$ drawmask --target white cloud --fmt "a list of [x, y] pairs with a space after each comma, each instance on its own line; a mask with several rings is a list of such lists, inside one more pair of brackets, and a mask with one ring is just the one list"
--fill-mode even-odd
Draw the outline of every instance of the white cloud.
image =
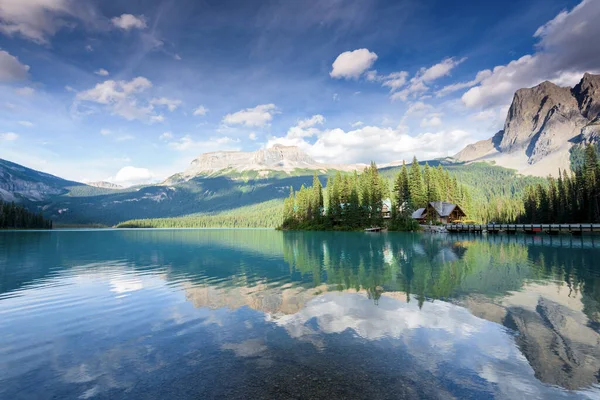
[[207, 114], [209, 110], [205, 107], [202, 104], [193, 111], [193, 115], [196, 116], [203, 116]]
[[108, 80], [97, 84], [94, 88], [83, 91], [77, 93], [73, 106], [74, 110], [78, 112], [82, 106], [87, 106], [91, 103], [103, 106], [108, 111], [115, 115], [118, 115], [128, 120], [138, 120], [148, 122], [160, 122], [164, 121], [164, 116], [155, 114], [154, 104], [165, 105], [171, 109], [174, 103], [162, 101], [165, 99], [155, 99], [149, 102], [144, 103], [141, 94], [152, 87], [152, 83], [147, 79], [143, 77], [137, 77], [129, 81], [122, 81]]
[[399, 89], [405, 85], [407, 81], [408, 76], [408, 72], [405, 71], [395, 72], [385, 76], [379, 78], [382, 82], [382, 86], [389, 87], [391, 92], [393, 92]]
[[27, 79], [30, 67], [21, 63], [18, 58], [3, 50], [0, 50], [0, 82], [12, 82]]
[[353, 123], [352, 122], [351, 127], [355, 128], [358, 127], [359, 127], [365, 124], [361, 121], [357, 121]]
[[92, 46], [92, 45], [89, 44], [85, 46], [85, 50], [88, 52], [93, 52], [94, 50]]
[[[416, 97], [423, 93], [427, 92], [430, 88], [427, 84], [445, 76], [449, 75], [451, 71], [465, 60], [465, 58], [457, 59], [451, 57], [443, 60], [439, 63], [428, 68], [422, 67], [408, 83], [405, 88], [392, 94], [391, 99], [394, 100], [401, 100], [406, 101], [410, 97]], [[397, 84], [392, 90], [393, 91], [397, 90], [400, 88]]]
[[558, 84], [572, 86], [580, 80], [584, 72], [600, 73], [600, 41], [594, 39], [600, 36], [600, 2], [595, 0], [585, 0], [570, 11], [562, 11], [552, 20], [537, 29], [534, 35], [539, 41], [536, 47], [537, 51], [533, 54], [525, 55], [505, 65], [496, 66], [491, 75], [481, 81], [479, 85], [470, 89], [462, 97], [464, 104], [469, 107], [491, 107], [509, 103], [515, 91], [520, 88], [534, 86], [545, 80], [549, 80]]
[[171, 99], [164, 97], [160, 97], [162, 98], [155, 98], [150, 101], [150, 104], [160, 106], [165, 106], [167, 107], [169, 111], [173, 112], [176, 108], [182, 104], [182, 101], [177, 99]]
[[314, 126], [316, 125], [322, 125], [325, 121], [325, 117], [319, 114], [316, 115], [314, 115], [310, 118], [298, 121], [297, 125], [290, 128], [287, 133], [287, 138], [296, 138], [311, 137], [316, 135], [321, 131]]
[[149, 169], [130, 166], [126, 166], [119, 170], [114, 178], [109, 178], [108, 180], [114, 183], [120, 184], [124, 186], [127, 186], [151, 182], [155, 177], [153, 173]]
[[182, 58], [179, 54], [175, 54], [174, 57], [174, 59], [178, 61], [182, 60]]
[[251, 132], [248, 137], [249, 139], [254, 141], [255, 140], [257, 139], [257, 136], [255, 132]]
[[18, 121], [18, 124], [25, 127], [33, 127], [35, 126], [32, 122], [28, 121]]
[[105, 69], [102, 68], [94, 72], [96, 74], [102, 76], [108, 76], [109, 74], [109, 72]]
[[87, 0], [1, 0], [0, 5], [0, 32], [10, 36], [17, 35], [40, 44], [48, 44], [48, 36], [52, 36], [61, 28], [73, 26], [74, 20], [84, 20], [88, 26], [93, 25], [96, 17], [96, 11]]
[[146, 21], [144, 15], [136, 16], [129, 14], [122, 14], [121, 16], [112, 18], [111, 20], [112, 24], [116, 27], [124, 30], [139, 29], [143, 29], [147, 27]]
[[423, 118], [420, 124], [421, 127], [437, 127], [442, 125], [442, 121], [440, 117], [435, 115], [428, 118]]
[[445, 76], [449, 75], [452, 70], [457, 66], [466, 60], [466, 58], [458, 59], [451, 57], [443, 60], [439, 63], [432, 66], [428, 68], [422, 68], [417, 75], [421, 81], [426, 82], [430, 82], [438, 79]]
[[101, 129], [100, 132], [100, 134], [104, 136], [112, 134], [111, 133], [111, 131], [107, 129]]
[[365, 48], [352, 51], [347, 51], [340, 54], [332, 64], [332, 69], [330, 73], [330, 77], [338, 79], [342, 78], [349, 79], [357, 79], [366, 71], [371, 67], [378, 57], [375, 52], [371, 52]]
[[[310, 135], [302, 135], [298, 127], [292, 127], [284, 137], [271, 137], [267, 144], [267, 148], [277, 143], [281, 144], [298, 146], [317, 160], [330, 163], [364, 163], [374, 160], [381, 162], [388, 162], [400, 159], [411, 160], [414, 154], [420, 159], [424, 160], [447, 156], [454, 154], [472, 141], [472, 136], [468, 132], [461, 130], [442, 130], [434, 132], [425, 132], [415, 135], [410, 135], [402, 124], [396, 128], [372, 126], [366, 126], [346, 132], [342, 129], [320, 130], [313, 128], [309, 128]], [[307, 140], [307, 136], [316, 137], [316, 139]]]
[[36, 90], [31, 87], [21, 87], [23, 88], [19, 88], [15, 89], [15, 93], [21, 96], [29, 96], [34, 94]]
[[7, 132], [5, 133], [0, 133], [0, 139], [6, 141], [14, 141], [18, 139], [19, 137], [19, 135], [13, 132]]
[[239, 139], [233, 139], [224, 136], [218, 137], [212, 137], [207, 140], [195, 141], [189, 134], [175, 141], [169, 142], [169, 147], [179, 151], [187, 151], [192, 150], [206, 152], [220, 150], [239, 150], [239, 147], [230, 147], [234, 143], [239, 143]]
[[436, 97], [441, 97], [453, 92], [472, 87], [478, 84], [490, 76], [491, 76], [492, 72], [491, 70], [483, 70], [478, 72], [473, 80], [465, 82], [460, 82], [449, 85], [444, 87], [436, 93]]
[[338, 94], [339, 93], [334, 93], [332, 97], [332, 100], [335, 102], [340, 100], [340, 98]]
[[298, 121], [297, 126], [300, 128], [309, 128], [314, 126], [318, 124], [321, 125], [325, 122], [325, 118], [323, 115], [317, 114], [318, 115], [314, 115], [310, 118]]
[[277, 113], [277, 107], [273, 104], [263, 104], [255, 107], [242, 110], [232, 114], [227, 114], [223, 119], [224, 124], [234, 124], [243, 125], [251, 127], [262, 127], [267, 125], [272, 121], [273, 115]]
[[430, 105], [423, 102], [418, 101], [409, 105], [406, 114], [421, 114], [434, 108]]
[[173, 138], [173, 136], [172, 132], [168, 131], [163, 133], [159, 136], [159, 138], [160, 140], [165, 141], [169, 140]]

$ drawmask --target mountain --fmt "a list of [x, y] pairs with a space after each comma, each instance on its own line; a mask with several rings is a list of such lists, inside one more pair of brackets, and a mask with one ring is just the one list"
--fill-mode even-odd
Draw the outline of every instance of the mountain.
[[98, 181], [96, 182], [86, 182], [86, 185], [99, 188], [109, 189], [113, 189], [117, 190], [124, 189], [124, 187], [110, 182], [102, 181]]
[[36, 201], [41, 201], [49, 198], [53, 196], [65, 194], [69, 192], [71, 188], [84, 185], [80, 183], [67, 180], [48, 174], [31, 169], [12, 162], [0, 159], [0, 199], [6, 201], [14, 201], [18, 202], [23, 200]]
[[538, 176], [557, 175], [559, 169], [570, 171], [573, 157], [571, 155], [587, 143], [598, 143], [600, 136], [600, 75], [593, 75], [586, 73], [578, 85], [572, 88], [558, 86], [547, 81], [532, 88], [520, 89], [515, 94], [504, 125], [504, 129], [495, 134], [492, 138], [469, 145], [453, 157], [458, 162], [489, 161], [505, 167], [517, 169], [520, 173]]
[[317, 171], [324, 173], [329, 170], [350, 171], [365, 168], [365, 164], [339, 165], [319, 163], [299, 148], [295, 146], [287, 146], [276, 144], [270, 148], [258, 150], [254, 152], [225, 151], [205, 153], [194, 159], [186, 170], [170, 177], [163, 183], [172, 184], [189, 180], [195, 177], [204, 176], [247, 176], [265, 178], [274, 176], [303, 175]]

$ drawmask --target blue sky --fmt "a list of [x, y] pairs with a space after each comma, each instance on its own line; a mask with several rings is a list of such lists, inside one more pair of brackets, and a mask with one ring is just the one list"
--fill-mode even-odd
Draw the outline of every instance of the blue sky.
[[585, 71], [600, 72], [600, 42], [592, 39], [599, 36], [600, 2], [595, 0], [465, 1], [379, 1], [375, 0], [267, 1], [174, 1], [4, 0], [0, 3], [0, 157], [74, 180], [109, 180], [123, 184], [156, 181], [181, 170], [199, 153], [220, 150], [254, 150], [277, 143], [300, 146], [318, 160], [331, 163], [385, 162], [416, 157], [423, 159], [452, 155], [466, 144], [489, 137], [501, 128], [514, 90], [549, 80], [566, 86], [576, 83]]

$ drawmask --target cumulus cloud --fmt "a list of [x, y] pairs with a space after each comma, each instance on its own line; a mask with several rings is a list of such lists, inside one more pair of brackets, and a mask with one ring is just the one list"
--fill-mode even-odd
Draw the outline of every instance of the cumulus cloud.
[[353, 123], [352, 122], [351, 127], [355, 128], [358, 127], [359, 127], [365, 124], [361, 121], [357, 121]]
[[399, 99], [405, 101], [409, 99], [409, 97], [415, 97], [430, 90], [428, 83], [449, 75], [451, 71], [465, 60], [465, 58], [458, 59], [451, 57], [445, 59], [438, 63], [428, 68], [422, 67], [401, 91], [396, 91], [403, 86], [396, 85], [392, 90], [393, 94], [391, 96], [391, 100], [398, 100]]
[[310, 118], [305, 119], [298, 121], [298, 122], [297, 126], [301, 128], [309, 128], [314, 126], [318, 124], [321, 125], [325, 122], [325, 119], [323, 115], [317, 114], [318, 115], [314, 115]]
[[193, 111], [193, 115], [196, 116], [203, 116], [207, 114], [209, 110], [205, 107], [202, 104]]
[[18, 124], [25, 127], [33, 127], [35, 126], [32, 122], [28, 121], [18, 121]]
[[314, 126], [318, 125], [322, 125], [325, 121], [324, 116], [318, 114], [309, 118], [298, 121], [297, 125], [290, 128], [287, 133], [286, 138], [296, 138], [311, 137], [316, 135], [321, 131]]
[[378, 57], [376, 53], [372, 52], [365, 48], [352, 51], [347, 51], [340, 54], [333, 63], [330, 75], [333, 78], [339, 79], [343, 78], [348, 79], [357, 79], [374, 64]]
[[100, 132], [101, 135], [106, 136], [111, 134], [111, 131], [108, 129], [101, 129]]
[[30, 67], [21, 63], [18, 58], [3, 50], [0, 50], [0, 82], [11, 82], [23, 80], [27, 78]]
[[244, 125], [250, 127], [263, 127], [269, 124], [273, 120], [273, 115], [277, 113], [277, 107], [273, 104], [262, 104], [264, 105], [259, 105], [253, 108], [248, 108], [231, 114], [227, 114], [223, 119], [223, 123], [233, 125], [233, 124]]
[[545, 80], [549, 80], [561, 85], [572, 86], [580, 80], [584, 72], [596, 73], [600, 71], [600, 41], [592, 39], [600, 36], [600, 2], [593, 0], [585, 0], [569, 11], [563, 11], [550, 21], [537, 29], [534, 35], [538, 40], [535, 53], [526, 55], [505, 65], [496, 66], [490, 75], [481, 81], [479, 85], [472, 88], [462, 96], [462, 100], [467, 107], [491, 107], [509, 103], [515, 91], [523, 87], [531, 87]]
[[400, 159], [411, 160], [414, 154], [421, 159], [429, 159], [447, 156], [453, 154], [461, 149], [472, 141], [472, 136], [468, 132], [461, 130], [441, 130], [410, 135], [403, 125], [395, 128], [374, 126], [366, 126], [348, 131], [339, 128], [326, 130], [319, 130], [313, 127], [305, 130], [295, 127], [290, 128], [285, 136], [279, 137], [271, 137], [267, 143], [267, 147], [278, 144], [298, 146], [317, 160], [329, 163], [363, 163], [375, 160], [382, 162], [388, 162]]
[[257, 139], [257, 136], [255, 132], [251, 132], [248, 137], [249, 139], [254, 141], [255, 140]]
[[13, 132], [7, 132], [5, 133], [0, 133], [0, 139], [4, 141], [14, 141], [18, 139], [19, 137], [19, 135]]
[[129, 186], [139, 184], [151, 182], [155, 177], [153, 173], [149, 169], [130, 166], [127, 166], [120, 169], [117, 173], [114, 178], [109, 178], [108, 180], [115, 183], [125, 186]]
[[465, 82], [460, 82], [448, 85], [436, 92], [436, 97], [442, 97], [448, 94], [464, 89], [473, 87], [492, 75], [492, 70], [483, 70], [478, 72], [476, 76], [473, 80]]
[[87, 0], [1, 0], [0, 5], [0, 32], [10, 36], [17, 35], [40, 44], [47, 44], [49, 37], [55, 35], [57, 31], [63, 28], [72, 26], [75, 21], [84, 21], [89, 25], [93, 24], [96, 17], [96, 11]]
[[83, 91], [77, 93], [73, 106], [75, 112], [80, 112], [81, 108], [86, 106], [95, 105], [103, 106], [108, 111], [114, 115], [118, 115], [128, 120], [138, 120], [146, 122], [162, 122], [164, 117], [155, 113], [154, 105], [165, 105], [170, 109], [177, 104], [162, 99], [154, 99], [149, 102], [144, 102], [141, 96], [144, 92], [152, 87], [151, 81], [144, 77], [137, 77], [129, 81], [123, 81], [107, 80], [98, 84], [93, 88]]
[[146, 20], [143, 15], [137, 16], [130, 14], [122, 14], [121, 16], [112, 18], [111, 21], [114, 26], [123, 30], [139, 29], [143, 29], [147, 27]]
[[369, 71], [364, 75], [368, 81], [381, 83], [382, 87], [388, 87], [391, 93], [390, 98], [393, 100], [400, 100], [407, 101], [409, 98], [424, 97], [423, 95], [430, 90], [429, 83], [446, 76], [450, 75], [451, 71], [465, 60], [465, 58], [457, 59], [453, 57], [449, 57], [434, 65], [429, 67], [422, 67], [410, 80], [408, 71], [401, 71], [395, 72], [385, 75], [380, 75], [374, 70]]
[[109, 74], [109, 72], [105, 69], [101, 68], [94, 72], [96, 74], [102, 76], [108, 76]]
[[168, 110], [172, 112], [179, 107], [182, 103], [182, 101], [177, 99], [171, 99], [164, 97], [160, 97], [162, 98], [155, 98], [150, 101], [150, 104], [158, 106], [166, 106]]

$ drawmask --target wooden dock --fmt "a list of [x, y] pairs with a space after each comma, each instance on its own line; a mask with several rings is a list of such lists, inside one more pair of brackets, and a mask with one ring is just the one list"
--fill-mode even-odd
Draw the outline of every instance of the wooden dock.
[[513, 234], [518, 232], [531, 234], [540, 233], [554, 234], [567, 233], [578, 235], [585, 233], [600, 233], [600, 224], [448, 224], [445, 227], [448, 232], [467, 232], [480, 233], [484, 232], [491, 233], [504, 233]]

